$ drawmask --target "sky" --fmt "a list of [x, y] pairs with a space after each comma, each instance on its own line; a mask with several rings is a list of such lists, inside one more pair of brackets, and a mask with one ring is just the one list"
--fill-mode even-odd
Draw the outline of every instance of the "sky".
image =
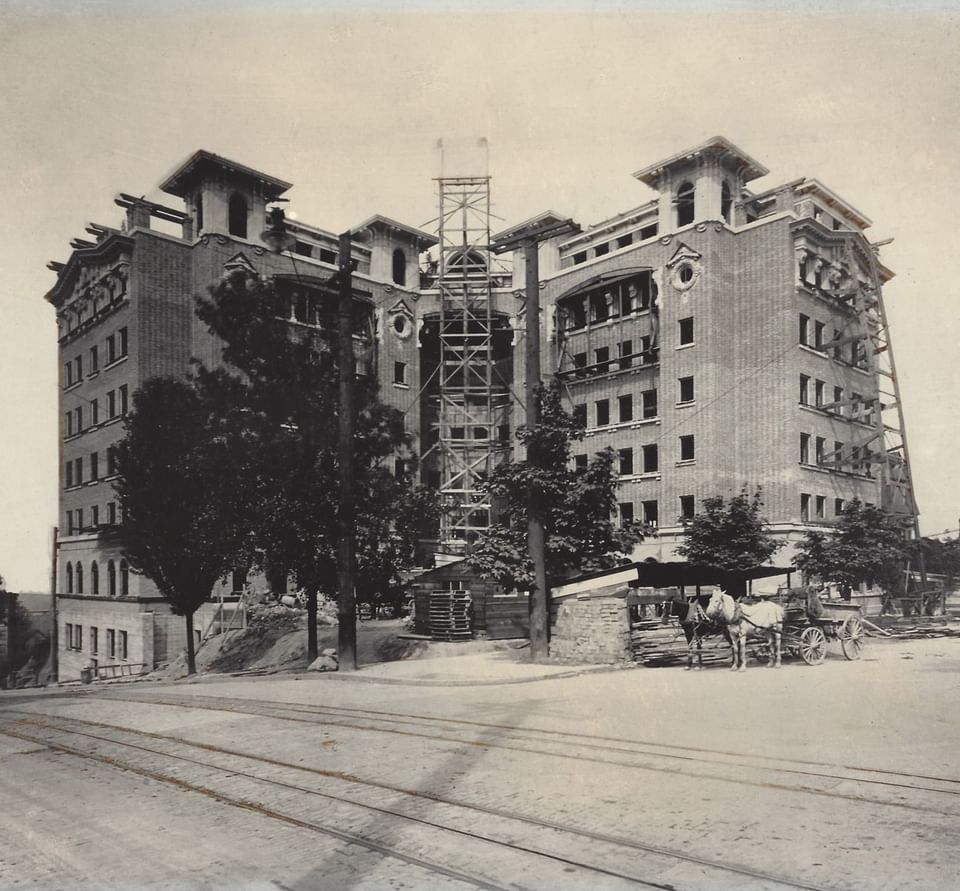
[[488, 140], [494, 209], [506, 227], [549, 208], [588, 225], [643, 203], [654, 196], [631, 172], [722, 133], [772, 172], [750, 186], [757, 191], [802, 176], [815, 177], [873, 220], [871, 240], [894, 239], [881, 256], [897, 276], [883, 290], [902, 392], [923, 535], [960, 527], [960, 462], [957, 458], [960, 392], [960, 278], [952, 195], [960, 193], [960, 2], [696, 2], [447, 2], [329, 4], [304, 0], [181, 0], [121, 3], [117, 0], [8, 0], [0, 6], [0, 188], [5, 199], [0, 231], [0, 568], [11, 590], [49, 590], [50, 530], [57, 521], [57, 356], [54, 311], [42, 298], [56, 280], [45, 264], [68, 259], [70, 242], [91, 222], [118, 225], [124, 212], [112, 202], [119, 191], [176, 204], [155, 186], [193, 151], [202, 147], [294, 183], [290, 207], [300, 219], [338, 232], [378, 212], [420, 227], [436, 216], [437, 142]]

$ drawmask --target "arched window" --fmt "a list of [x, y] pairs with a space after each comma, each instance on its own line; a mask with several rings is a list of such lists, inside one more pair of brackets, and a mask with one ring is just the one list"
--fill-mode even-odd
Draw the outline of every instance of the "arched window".
[[113, 560], [109, 560], [107, 565], [108, 583], [108, 595], [111, 597], [116, 597], [116, 568]]
[[91, 595], [99, 595], [99, 573], [97, 561], [92, 561], [90, 570], [91, 574]]
[[392, 264], [392, 279], [397, 285], [405, 286], [406, 282], [406, 256], [404, 251], [398, 248], [393, 251]]
[[247, 238], [248, 210], [247, 202], [244, 196], [238, 193], [234, 193], [230, 198], [229, 203], [229, 211], [228, 228], [230, 234], [242, 238]]
[[67, 593], [73, 593], [73, 587], [74, 583], [73, 578], [73, 568], [72, 564], [68, 562], [66, 565], [66, 585]]
[[83, 573], [82, 564], [78, 561], [75, 568], [76, 584], [76, 590], [78, 594], [83, 594]]
[[126, 598], [129, 594], [129, 569], [126, 559], [120, 561], [120, 595]]
[[677, 226], [683, 226], [692, 223], [695, 218], [695, 189], [693, 184], [687, 181], [680, 185], [677, 191], [677, 197], [676, 201], [677, 211]]
[[731, 221], [731, 216], [732, 196], [730, 187], [728, 182], [724, 179], [721, 189], [721, 215], [723, 220], [729, 224]]

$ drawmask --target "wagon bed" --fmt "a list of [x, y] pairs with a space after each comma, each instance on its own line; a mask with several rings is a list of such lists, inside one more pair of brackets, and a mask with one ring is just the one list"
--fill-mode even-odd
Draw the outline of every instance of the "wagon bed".
[[821, 600], [814, 589], [805, 588], [779, 590], [776, 599], [785, 609], [782, 643], [784, 651], [802, 658], [805, 663], [812, 665], [820, 664], [826, 659], [827, 641], [839, 641], [845, 659], [857, 660], [862, 657], [864, 633], [862, 611], [859, 605], [847, 601]]

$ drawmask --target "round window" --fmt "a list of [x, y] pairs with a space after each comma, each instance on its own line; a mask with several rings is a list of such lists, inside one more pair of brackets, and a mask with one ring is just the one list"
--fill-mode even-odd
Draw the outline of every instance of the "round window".
[[689, 264], [683, 264], [678, 271], [678, 277], [681, 283], [686, 284], [690, 283], [694, 276], [694, 272], [693, 267]]
[[400, 338], [406, 338], [412, 333], [412, 325], [408, 316], [399, 314], [393, 318], [392, 324], [392, 328], [395, 335]]

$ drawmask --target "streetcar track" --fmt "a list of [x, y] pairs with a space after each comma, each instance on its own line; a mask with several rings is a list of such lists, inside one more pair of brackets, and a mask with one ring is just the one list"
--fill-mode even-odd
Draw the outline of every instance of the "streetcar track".
[[[202, 743], [194, 743], [178, 737], [74, 718], [54, 718], [54, 721], [80, 723], [262, 763], [395, 792], [500, 818], [529, 824], [537, 828], [553, 830], [709, 868], [808, 891], [826, 891], [823, 887], [734, 865], [723, 864], [668, 849], [525, 816], [498, 809], [456, 801], [439, 796], [363, 779], [352, 775], [299, 765]], [[228, 778], [238, 776], [257, 782], [328, 799], [357, 808], [401, 819], [521, 853], [547, 858], [561, 864], [666, 891], [676, 891], [675, 885], [658, 883], [635, 875], [565, 857], [541, 849], [493, 838], [489, 835], [456, 828], [398, 811], [235, 769], [229, 769], [197, 759], [87, 732], [66, 728], [44, 721], [20, 719], [17, 723], [55, 732], [75, 735], [218, 771]], [[363, 836], [302, 820], [265, 807], [259, 803], [240, 799], [146, 768], [138, 767], [109, 756], [88, 752], [1, 726], [0, 733], [79, 757], [91, 759], [186, 789], [200, 792], [226, 804], [238, 806], [312, 830], [331, 834], [343, 840], [482, 887], [500, 889], [506, 887], [409, 855]]]
[[[345, 720], [326, 720], [323, 725], [427, 739], [434, 741], [534, 754], [654, 772], [782, 791], [787, 791], [951, 816], [957, 815], [939, 809], [908, 802], [833, 791], [808, 785], [754, 780], [742, 776], [734, 777], [670, 767], [655, 766], [622, 760], [602, 758], [592, 754], [572, 753], [523, 745], [474, 739], [351, 723]], [[122, 701], [206, 710], [280, 719], [298, 723], [317, 724], [338, 707], [312, 706], [293, 703], [272, 703], [255, 700], [238, 700], [245, 708], [224, 704], [238, 701], [196, 697], [184, 702], [141, 699], [123, 697]], [[591, 752], [601, 747], [606, 752], [738, 768], [755, 768], [773, 773], [795, 774], [818, 779], [902, 789], [907, 791], [952, 796], [960, 795], [960, 790], [941, 789], [911, 784], [780, 767], [706, 759], [687, 755], [592, 745]], [[592, 743], [606, 739], [583, 734], [516, 728], [502, 725], [463, 721], [471, 727], [546, 735], [571, 735]], [[398, 716], [417, 727], [434, 720], [431, 716]], [[628, 744], [646, 746], [663, 744], [633, 743], [628, 740], [614, 740]], [[933, 781], [957, 782], [949, 779], [929, 778]], [[856, 771], [869, 769], [842, 767], [847, 770]], [[705, 749], [708, 754], [727, 754]], [[778, 760], [765, 755], [763, 760]], [[362, 718], [372, 722], [380, 718]], [[296, 717], [281, 712], [292, 712]]]

